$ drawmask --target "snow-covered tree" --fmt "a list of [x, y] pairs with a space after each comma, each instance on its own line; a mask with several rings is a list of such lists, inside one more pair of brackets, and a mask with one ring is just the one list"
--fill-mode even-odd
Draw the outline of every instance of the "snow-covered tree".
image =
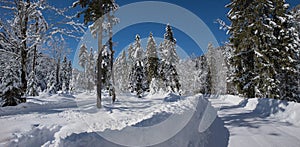
[[159, 60], [157, 50], [157, 46], [152, 33], [150, 33], [150, 35], [148, 39], [146, 51], [146, 66], [147, 80], [149, 84], [151, 82], [153, 78], [158, 78], [158, 72]]
[[33, 70], [29, 75], [29, 77], [27, 89], [27, 94], [31, 96], [36, 96], [40, 95], [38, 93], [38, 89], [37, 84], [38, 86], [37, 80], [35, 74], [35, 73]]
[[227, 74], [227, 70], [224, 57], [223, 56], [222, 47], [220, 47], [214, 48], [211, 42], [208, 45], [207, 53], [205, 54], [207, 62], [207, 65], [209, 69], [209, 82], [210, 90], [211, 94], [225, 94], [226, 92], [226, 84], [227, 84], [226, 80]]
[[94, 80], [95, 74], [95, 68], [94, 64], [95, 62], [94, 58], [93, 49], [91, 48], [88, 56], [86, 68], [86, 73], [87, 85], [87, 89], [90, 91], [94, 89], [94, 84], [95, 78]]
[[20, 55], [21, 81], [22, 96], [26, 93], [27, 89], [28, 82], [27, 73], [27, 69], [29, 56], [28, 54], [37, 47], [35, 46], [41, 42], [41, 38], [46, 30], [47, 24], [41, 12], [41, 8], [45, 3], [45, 1], [41, 1], [33, 2], [29, 0], [18, 0], [13, 2], [4, 0], [0, 2], [1, 8], [6, 9], [12, 12], [10, 17], [5, 16], [1, 21], [4, 20], [0, 24], [2, 25], [1, 30], [2, 32], [0, 36], [0, 43], [8, 48], [13, 49], [11, 50], [16, 53]]
[[180, 78], [181, 90], [182, 91], [181, 93], [185, 95], [191, 94], [195, 92], [199, 92], [198, 87], [201, 86], [197, 81], [198, 76], [198, 72], [196, 68], [196, 64], [195, 59], [190, 58], [186, 58], [186, 59], [180, 61], [178, 65], [177, 66], [177, 71]]
[[[104, 49], [104, 47], [102, 43], [103, 36], [103, 32], [104, 28], [103, 29], [104, 20], [104, 16], [106, 13], [110, 13], [111, 11], [115, 11], [118, 7], [114, 0], [99, 0], [95, 1], [85, 0], [78, 0], [73, 4], [73, 8], [80, 4], [83, 9], [83, 11], [77, 14], [79, 15], [83, 14], [84, 16], [84, 23], [87, 24], [90, 22], [94, 23], [90, 26], [90, 29], [93, 35], [98, 37], [98, 49], [97, 70], [97, 107], [101, 109], [101, 99], [102, 81], [102, 74], [101, 70], [102, 62], [102, 53]], [[110, 25], [105, 25], [107, 26], [111, 26], [114, 24], [110, 23], [106, 23]], [[108, 39], [112, 39], [111, 37]], [[111, 27], [106, 27], [109, 28]]]
[[140, 97], [141, 97], [144, 91], [145, 91], [148, 89], [148, 85], [145, 73], [144, 58], [144, 52], [140, 42], [140, 36], [138, 35], [136, 35], [135, 40], [133, 47], [134, 54], [133, 55], [133, 65], [131, 69], [131, 71], [129, 75], [129, 88], [131, 92], [136, 92], [139, 98]]
[[84, 70], [84, 74], [86, 71], [86, 66], [88, 58], [88, 53], [87, 48], [85, 44], [82, 44], [80, 48], [78, 56], [79, 58], [79, 64]]
[[174, 92], [179, 92], [180, 88], [179, 77], [176, 68], [177, 63], [178, 65], [179, 59], [179, 58], [176, 51], [176, 39], [174, 38], [171, 26], [168, 24], [166, 28], [166, 32], [164, 36], [164, 41], [161, 43], [159, 47], [160, 55], [162, 59], [162, 61], [159, 72], [160, 76], [164, 82], [167, 89], [168, 90]]
[[147, 87], [145, 87], [146, 85], [146, 79], [144, 66], [142, 61], [138, 60], [137, 60], [134, 65], [131, 71], [130, 76], [130, 82], [129, 84], [131, 92], [135, 92], [138, 97], [141, 98], [143, 94]]
[[272, 87], [276, 82], [274, 78], [274, 70], [272, 66], [273, 62], [269, 59], [266, 53], [268, 52], [272, 52], [272, 49], [270, 45], [272, 37], [271, 34], [272, 29], [269, 25], [271, 12], [272, 8], [272, 2], [266, 0], [244, 1], [232, 0], [232, 2], [227, 6], [231, 8], [231, 10], [228, 15], [228, 16], [231, 21], [231, 26], [229, 30], [230, 34], [231, 34], [230, 41], [234, 49], [232, 58], [231, 60], [235, 70], [232, 76], [233, 77], [233, 81], [237, 86], [238, 91], [242, 94], [247, 97], [263, 96], [266, 94], [277, 90]]
[[300, 101], [299, 88], [299, 78], [300, 73], [299, 69], [300, 61], [299, 55], [300, 51], [300, 37], [299, 32], [297, 25], [297, 15], [291, 15], [288, 11], [288, 4], [286, 4], [284, 0], [276, 0], [273, 5], [274, 5], [273, 15], [273, 19], [270, 24], [273, 29], [273, 35], [275, 39], [272, 43], [272, 47], [275, 49], [274, 54], [269, 57], [274, 60], [275, 73], [277, 73], [276, 78], [279, 82], [278, 86], [277, 86], [279, 93], [276, 93], [280, 98], [292, 101]]
[[121, 54], [116, 60], [114, 68], [115, 71], [114, 76], [115, 76], [117, 89], [121, 92], [125, 92], [128, 88], [128, 82], [129, 70], [127, 61], [126, 57], [126, 53], [124, 49]]
[[[297, 32], [293, 25], [293, 17], [287, 13], [288, 5], [284, 0], [280, 0], [270, 1], [266, 0], [244, 1], [233, 0], [228, 6], [231, 10], [228, 15], [232, 25], [229, 28], [230, 36], [230, 42], [233, 49], [233, 54], [230, 60], [234, 70], [231, 76], [232, 81], [235, 83], [239, 92], [247, 97], [262, 97], [283, 98], [291, 100], [296, 94], [296, 82], [286, 82], [286, 79], [296, 79], [297, 73], [297, 53], [299, 53]], [[290, 81], [297, 81], [295, 80], [287, 80]]]
[[128, 56], [128, 67], [130, 70], [133, 65], [134, 59], [134, 51], [133, 46], [131, 43], [128, 49], [127, 48]]
[[69, 91], [67, 89], [68, 85], [67, 86], [68, 79], [68, 64], [67, 57], [65, 56], [62, 62], [61, 70], [60, 75], [61, 80], [62, 84], [62, 91], [66, 93]]
[[13, 54], [9, 54], [7, 53], [5, 54], [4, 55], [2, 51], [0, 55], [1, 76], [0, 81], [1, 81], [0, 88], [0, 106], [13, 106], [18, 104], [22, 102], [21, 97], [22, 94], [20, 74], [20, 65], [17, 63], [20, 61], [16, 61], [14, 57], [17, 55]]

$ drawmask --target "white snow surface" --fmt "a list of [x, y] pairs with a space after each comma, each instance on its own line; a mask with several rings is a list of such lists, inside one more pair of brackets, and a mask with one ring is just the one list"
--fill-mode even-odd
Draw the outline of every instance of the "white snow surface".
[[264, 98], [243, 99], [243, 98], [236, 96], [225, 95], [218, 99], [210, 99], [214, 107], [219, 109], [218, 115], [224, 122], [230, 133], [229, 139], [228, 146], [235, 147], [251, 147], [255, 146], [262, 147], [283, 147], [281, 146], [290, 147], [300, 147], [300, 104], [298, 103], [290, 102], [279, 100]]
[[[109, 96], [104, 95], [101, 109], [96, 109], [96, 98], [95, 94], [82, 93], [77, 95], [58, 94], [54, 95], [42, 94], [37, 97], [28, 97], [27, 102], [17, 106], [0, 108], [0, 146], [59, 146], [123, 146], [119, 144], [106, 139], [101, 134], [108, 136], [128, 131], [129, 128], [139, 127], [156, 126], [170, 117], [174, 116], [182, 116], [189, 119], [173, 121], [170, 126], [166, 126], [161, 130], [155, 132], [150, 136], [146, 134], [142, 141], [143, 142], [150, 140], [156, 141], [165, 135], [169, 135], [171, 131], [163, 131], [174, 129], [184, 123], [184, 127], [168, 138], [163, 142], [156, 144], [147, 144], [153, 146], [221, 146], [226, 146], [228, 141], [228, 132], [219, 118], [207, 119], [207, 115], [202, 115], [208, 107], [213, 109], [208, 100], [199, 95], [183, 97], [173, 94], [162, 94], [150, 95], [143, 98], [138, 98], [130, 94], [124, 94], [117, 97], [117, 101], [112, 105]], [[202, 119], [208, 121], [209, 125], [201, 133], [197, 130]], [[130, 146], [142, 146], [135, 143], [134, 138], [128, 141]], [[118, 140], [123, 140], [122, 135]], [[191, 111], [191, 117], [187, 117]], [[218, 139], [218, 144], [214, 141]], [[172, 101], [166, 101], [167, 98]]]
[[[127, 146], [156, 146], [160, 147], [167, 146], [190, 147], [207, 146], [211, 147], [234, 146], [283, 146], [296, 147], [300, 146], [300, 104], [292, 102], [263, 98], [245, 99], [237, 96], [225, 95], [215, 99], [208, 99], [200, 94], [192, 96], [180, 96], [171, 93], [165, 94], [161, 93], [147, 96], [140, 98], [130, 94], [123, 94], [117, 97], [116, 103], [112, 104], [108, 95], [104, 95], [101, 109], [96, 109], [96, 94], [82, 93], [77, 95], [58, 94], [54, 95], [42, 94], [37, 97], [29, 97], [27, 102], [14, 107], [6, 107], [0, 108], [0, 146], [42, 146], [46, 147], [51, 146], [111, 146], [116, 147], [123, 146], [122, 141], [128, 143]], [[136, 128], [142, 128], [143, 133], [141, 137], [130, 137], [137, 132], [131, 132]], [[165, 123], [169, 121], [169, 125], [165, 126], [158, 131], [154, 131], [156, 127]], [[151, 143], [151, 141], [158, 141], [165, 136], [169, 136], [163, 142]], [[113, 136], [118, 137], [117, 140], [107, 138]], [[179, 120], [175, 118], [178, 116], [185, 119]], [[173, 134], [177, 127], [181, 128]], [[150, 131], [146, 129], [151, 127]], [[146, 143], [142, 145], [139, 143]]]

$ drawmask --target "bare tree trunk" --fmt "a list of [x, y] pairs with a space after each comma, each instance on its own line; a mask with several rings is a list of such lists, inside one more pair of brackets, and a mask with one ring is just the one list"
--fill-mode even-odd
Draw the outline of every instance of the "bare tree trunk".
[[[23, 96], [26, 92], [27, 88], [27, 77], [26, 79], [27, 71], [27, 67], [26, 69], [27, 63], [27, 52], [28, 54], [27, 47], [27, 41], [26, 43], [27, 37], [27, 33], [26, 35], [28, 22], [28, 17], [25, 13], [25, 18], [20, 18], [20, 20], [21, 34], [22, 34], [20, 39], [22, 40], [22, 44], [20, 53], [21, 55], [21, 76], [22, 94]], [[28, 9], [30, 6], [30, 0], [27, 0], [26, 8]], [[22, 20], [24, 20], [24, 23], [22, 23]], [[18, 9], [23, 9], [19, 7]], [[22, 17], [21, 14], [20, 17]], [[20, 4], [20, 1], [19, 2]]]
[[111, 26], [110, 24], [109, 31], [109, 47], [111, 54], [110, 62], [111, 68], [110, 66], [111, 70], [111, 88], [112, 102], [114, 103], [116, 99], [115, 89], [114, 74], [113, 65], [114, 53], [115, 51], [113, 49], [113, 43], [112, 38], [113, 34], [112, 29], [112, 24], [113, 24], [110, 12], [108, 12], [108, 21], [109, 19]]
[[97, 67], [97, 108], [101, 108], [101, 98], [102, 82], [102, 74], [101, 69], [102, 59], [103, 61], [102, 56], [102, 52], [104, 48], [102, 44], [102, 37], [103, 27], [102, 29], [103, 18], [98, 18], [101, 20], [99, 20], [100, 22], [98, 28], [99, 26], [98, 35], [98, 50]]
[[113, 33], [110, 33], [109, 46], [111, 53], [111, 58], [110, 62], [111, 68], [110, 66], [111, 70], [111, 83], [112, 81], [111, 86], [112, 102], [114, 103], [116, 99], [115, 88], [114, 89], [115, 84], [114, 79], [114, 74], [113, 65], [114, 53], [115, 51], [113, 49], [112, 34]]
[[[32, 70], [34, 73], [35, 74], [36, 59], [37, 57], [37, 45], [34, 45], [33, 57], [32, 66]], [[38, 32], [38, 19], [36, 19], [36, 23], [35, 24], [36, 30], [35, 30], [37, 34]]]

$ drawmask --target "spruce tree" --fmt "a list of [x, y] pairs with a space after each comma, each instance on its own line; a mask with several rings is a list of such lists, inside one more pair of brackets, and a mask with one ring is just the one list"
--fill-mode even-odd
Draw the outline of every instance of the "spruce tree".
[[288, 5], [282, 0], [275, 0], [274, 4], [275, 8], [273, 12], [274, 22], [272, 26], [274, 30], [273, 36], [277, 39], [271, 43], [276, 50], [276, 60], [274, 60], [274, 64], [276, 69], [277, 75], [276, 77], [279, 81], [278, 87], [280, 91], [279, 95], [281, 99], [284, 99], [292, 101], [300, 101], [300, 97], [298, 89], [299, 89], [299, 67], [300, 61], [299, 57], [300, 47], [299, 31], [295, 23], [297, 18], [292, 15], [293, 14], [288, 13]]
[[16, 70], [20, 67], [13, 61], [10, 62], [7, 62], [11, 64], [9, 64], [4, 67], [4, 74], [2, 78], [1, 76], [1, 80], [0, 91], [1, 89], [0, 98], [0, 106], [4, 107], [5, 106], [14, 106], [22, 102], [21, 98], [22, 94], [22, 89], [20, 76], [20, 71], [18, 70]]
[[297, 70], [296, 66], [298, 61], [297, 53], [299, 53], [296, 29], [292, 27], [291, 18], [287, 13], [287, 4], [282, 0], [271, 1], [265, 0], [243, 1], [233, 0], [228, 6], [231, 10], [228, 16], [231, 21], [231, 25], [229, 31], [231, 35], [230, 40], [233, 50], [233, 54], [230, 60], [234, 70], [231, 76], [239, 92], [247, 97], [265, 97], [289, 99], [290, 101], [296, 94], [296, 82], [285, 82], [288, 81], [296, 81]]
[[94, 80], [95, 82], [94, 78], [95, 68], [94, 63], [95, 63], [94, 59], [93, 50], [91, 47], [89, 54], [88, 55], [86, 71], [87, 73], [86, 72], [87, 78], [87, 91], [88, 89], [91, 93], [91, 90], [95, 89], [94, 88]]
[[71, 90], [71, 87], [70, 89], [71, 85], [72, 75], [72, 69], [73, 71], [72, 67], [72, 63], [73, 62], [69, 61], [67, 67], [67, 78], [65, 84], [67, 93], [68, 92], [72, 91]]
[[128, 74], [129, 72], [128, 68], [127, 64], [128, 65], [126, 57], [126, 53], [125, 50], [123, 50], [120, 56], [116, 59], [114, 69], [115, 73], [114, 74], [116, 80], [116, 84], [118, 88], [119, 91], [124, 92], [127, 90], [128, 82], [128, 78], [129, 74]]
[[180, 88], [179, 77], [176, 68], [177, 63], [178, 65], [179, 59], [179, 58], [176, 52], [176, 39], [174, 38], [172, 29], [170, 25], [168, 24], [166, 28], [166, 32], [164, 36], [164, 42], [159, 45], [160, 55], [162, 59], [162, 63], [160, 67], [159, 72], [160, 76], [164, 82], [166, 87], [168, 91], [177, 92], [179, 92]]
[[34, 71], [32, 71], [29, 75], [29, 77], [27, 89], [27, 94], [30, 96], [36, 96], [40, 95], [38, 93], [37, 81], [36, 76]]
[[272, 7], [271, 1], [263, 0], [247, 1], [243, 1], [233, 0], [228, 6], [231, 10], [228, 16], [231, 21], [231, 26], [229, 30], [230, 34], [231, 34], [230, 41], [233, 48], [233, 55], [231, 59], [231, 63], [235, 68], [232, 77], [233, 82], [235, 83], [239, 92], [240, 93], [247, 97], [253, 97], [257, 96], [261, 97], [270, 96], [278, 91], [276, 87], [276, 83], [275, 74], [272, 61], [268, 55], [269, 52], [272, 52], [272, 48], [270, 44], [272, 40], [271, 31], [272, 33], [272, 28], [269, 26]]
[[79, 64], [84, 70], [84, 74], [86, 71], [86, 66], [88, 57], [87, 48], [85, 44], [82, 44], [79, 51]]
[[68, 77], [68, 72], [67, 70], [68, 66], [67, 57], [65, 56], [62, 63], [60, 75], [61, 80], [62, 84], [62, 89], [64, 93], [67, 93], [67, 84], [66, 86], [68, 78], [67, 75]]
[[151, 82], [153, 78], [158, 78], [158, 69], [159, 61], [157, 51], [157, 46], [153, 37], [153, 35], [151, 32], [150, 35], [148, 39], [147, 45], [146, 56], [146, 66], [147, 80], [149, 84]]
[[148, 89], [148, 85], [145, 73], [144, 64], [143, 59], [144, 61], [144, 52], [141, 46], [140, 40], [140, 36], [138, 35], [136, 35], [135, 41], [133, 47], [133, 52], [134, 50], [133, 57], [133, 63], [134, 63], [131, 69], [131, 71], [129, 75], [129, 90], [132, 92], [136, 92], [136, 93], [138, 97], [142, 97], [143, 92]]

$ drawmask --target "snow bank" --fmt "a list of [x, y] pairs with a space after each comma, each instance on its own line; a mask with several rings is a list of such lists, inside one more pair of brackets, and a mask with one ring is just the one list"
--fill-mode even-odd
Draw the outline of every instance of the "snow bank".
[[[207, 108], [213, 108], [207, 100], [201, 96], [198, 95], [197, 97], [192, 97], [184, 98], [184, 100], [189, 99], [193, 99], [197, 98], [198, 102], [196, 106], [195, 110], [190, 111], [186, 110], [185, 112], [181, 113], [174, 113], [162, 111], [161, 112], [157, 112], [149, 118], [141, 121], [133, 125], [124, 128], [120, 130], [115, 130], [107, 129], [103, 131], [99, 132], [92, 132], [74, 133], [70, 135], [64, 139], [60, 141], [60, 146], [98, 146], [100, 143], [102, 147], [103, 146], [118, 147], [124, 145], [128, 146], [148, 146], [161, 147], [168, 146], [181, 147], [185, 146], [189, 147], [204, 146], [208, 146], [212, 147], [217, 146], [227, 146], [228, 142], [229, 134], [228, 130], [225, 128], [223, 122], [218, 118], [202, 118], [205, 117], [212, 117], [216, 115], [204, 115]], [[194, 112], [192, 116], [188, 121], [183, 119], [181, 120], [176, 120], [176, 118], [181, 115], [185, 116], [192, 112]], [[171, 132], [175, 130], [177, 126], [186, 122], [185, 126], [174, 135], [170, 136]], [[202, 133], [198, 131], [199, 125], [202, 123], [209, 123]], [[164, 141], [154, 145], [152, 141], [157, 141], [161, 139], [166, 137], [166, 134], [169, 138]], [[167, 121], [171, 121], [171, 123], [168, 123], [158, 130], [156, 130], [157, 126], [162, 125]], [[210, 120], [210, 121], [203, 122], [202, 120]], [[143, 145], [141, 145], [140, 142], [146, 143]], [[140, 132], [134, 128], [139, 128]], [[167, 103], [174, 103], [172, 102], [164, 102]], [[172, 121], [173, 118], [177, 121]], [[181, 102], [179, 100], [175, 102]], [[125, 142], [127, 144], [122, 144]]]
[[[0, 136], [0, 146], [100, 146], [120, 146], [120, 144], [106, 138], [108, 136], [117, 136], [117, 140], [122, 140], [133, 143], [151, 143], [150, 141], [157, 140], [167, 136], [167, 139], [150, 145], [159, 146], [227, 146], [229, 136], [228, 131], [220, 119], [216, 117], [216, 112], [206, 110], [214, 110], [208, 101], [200, 95], [183, 97], [173, 94], [154, 95], [139, 99], [131, 95], [118, 96], [118, 101], [112, 105], [109, 97], [103, 97], [103, 109], [96, 108], [95, 101], [95, 95], [85, 94], [76, 95], [75, 97], [61, 94], [53, 95], [49, 95], [45, 94], [38, 97], [30, 97], [26, 103], [13, 107], [0, 108], [0, 123], [2, 126]], [[130, 134], [130, 130], [134, 130], [136, 127], [143, 131], [141, 135], [135, 131]], [[164, 125], [159, 129], [155, 128], [160, 125]], [[141, 136], [139, 140], [134, 135]], [[135, 146], [142, 146], [144, 145], [135, 144]], [[124, 138], [128, 137], [132, 139]]]
[[221, 99], [244, 108], [248, 110], [258, 114], [262, 117], [272, 117], [284, 122], [288, 122], [293, 124], [297, 126], [300, 126], [300, 103], [291, 102], [287, 101], [274, 99], [264, 98], [256, 98], [246, 99], [236, 96], [232, 96], [226, 95], [228, 96], [221, 96]]
[[238, 96], [228, 95], [222, 95], [219, 97], [222, 101], [223, 100], [227, 102], [229, 102], [236, 105], [240, 104], [244, 99]]

